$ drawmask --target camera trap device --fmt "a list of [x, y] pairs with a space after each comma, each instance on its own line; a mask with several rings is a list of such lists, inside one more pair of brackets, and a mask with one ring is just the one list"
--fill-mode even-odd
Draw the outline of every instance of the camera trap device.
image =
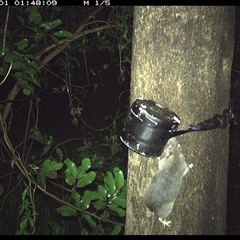
[[223, 110], [222, 114], [214, 114], [212, 118], [203, 121], [195, 125], [189, 125], [188, 129], [178, 131], [177, 129], [181, 122], [178, 115], [166, 107], [152, 100], [141, 98], [137, 98], [132, 104], [126, 120], [126, 123], [120, 135], [121, 140], [128, 148], [141, 155], [154, 158], [160, 156], [163, 151], [165, 146], [170, 138], [190, 132], [213, 130], [217, 128], [225, 129], [229, 123], [237, 124], [236, 116], [234, 115], [233, 106], [233, 100], [230, 101], [229, 108]]

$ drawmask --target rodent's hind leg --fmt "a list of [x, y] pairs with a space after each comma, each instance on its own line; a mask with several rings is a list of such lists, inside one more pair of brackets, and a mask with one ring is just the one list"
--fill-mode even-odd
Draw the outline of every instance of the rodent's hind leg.
[[171, 227], [170, 226], [171, 221], [167, 221], [159, 217], [158, 219], [164, 226], [165, 229], [165, 226]]

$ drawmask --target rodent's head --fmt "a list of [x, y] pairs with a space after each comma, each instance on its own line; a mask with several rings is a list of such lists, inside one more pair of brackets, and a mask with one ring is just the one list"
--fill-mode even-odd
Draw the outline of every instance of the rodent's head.
[[160, 155], [161, 160], [163, 158], [168, 158], [172, 155], [183, 155], [182, 153], [182, 149], [180, 145], [175, 137], [171, 138], [170, 138], [167, 143], [161, 156]]

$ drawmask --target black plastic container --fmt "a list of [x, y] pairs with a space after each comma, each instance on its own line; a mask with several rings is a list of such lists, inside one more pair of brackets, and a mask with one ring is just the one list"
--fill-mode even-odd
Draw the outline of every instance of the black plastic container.
[[180, 123], [180, 118], [173, 112], [166, 107], [151, 100], [137, 98], [133, 103], [127, 118], [126, 124], [120, 136], [120, 138], [124, 144], [132, 150], [144, 156], [150, 157], [154, 158], [160, 156], [169, 138], [173, 137], [174, 133], [177, 129]]

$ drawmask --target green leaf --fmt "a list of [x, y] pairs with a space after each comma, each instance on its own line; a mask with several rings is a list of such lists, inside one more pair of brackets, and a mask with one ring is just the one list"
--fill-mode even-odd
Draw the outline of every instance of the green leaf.
[[[36, 72], [40, 73], [40, 69], [38, 65], [36, 63], [32, 62], [30, 62], [28, 66], [29, 68], [29, 66], [35, 70]], [[30, 58], [31, 58], [32, 55], [25, 55], [25, 57]]]
[[95, 221], [94, 221], [90, 215], [85, 214], [84, 217], [84, 218], [88, 223], [91, 228], [95, 228], [97, 225]]
[[50, 135], [48, 140], [47, 137], [43, 136], [39, 131], [39, 135], [36, 133], [38, 132], [36, 129], [36, 132], [35, 130], [31, 136], [33, 139], [45, 145], [43, 150], [42, 155], [45, 155], [49, 150], [53, 142], [52, 135], [51, 137]]
[[104, 202], [100, 200], [97, 201], [93, 203], [95, 204], [93, 205], [95, 209], [100, 210], [100, 209], [104, 209], [106, 205], [106, 202]]
[[124, 217], [125, 215], [125, 210], [124, 210], [114, 203], [112, 202], [109, 206], [110, 209], [118, 214], [119, 217]]
[[44, 161], [41, 166], [42, 166], [43, 169], [46, 169], [50, 171], [55, 171], [59, 170], [63, 167], [63, 163], [54, 161], [52, 159], [48, 159]]
[[27, 195], [28, 197], [28, 188], [25, 188], [23, 192], [22, 193], [22, 202], [24, 202], [26, 198]]
[[42, 19], [41, 14], [38, 12], [35, 16], [34, 20], [33, 21], [32, 20], [33, 24], [38, 25], [41, 23]]
[[105, 202], [107, 198], [107, 190], [101, 185], [99, 185], [98, 188], [98, 193], [99, 199]]
[[28, 63], [29, 64], [32, 66], [32, 65], [36, 65], [37, 67], [37, 64], [33, 62], [30, 62], [30, 60], [34, 60], [33, 61], [35, 60], [35, 56], [31, 54], [26, 54], [25, 53], [24, 58]]
[[14, 74], [17, 79], [17, 83], [22, 87], [24, 94], [28, 95], [32, 93], [33, 91], [32, 87], [29, 85], [27, 81], [28, 77], [27, 75], [22, 73], [23, 72], [17, 72]]
[[46, 176], [41, 169], [40, 170], [37, 176], [37, 184], [42, 188], [45, 190], [46, 190]]
[[33, 70], [32, 72], [30, 68], [27, 69], [26, 70], [25, 68], [24, 73], [26, 73], [26, 74], [29, 78], [31, 82], [35, 84], [36, 86], [41, 87], [40, 83], [37, 81], [34, 75], [34, 74]]
[[95, 180], [96, 174], [96, 173], [92, 171], [90, 172], [89, 172], [83, 175], [81, 179], [79, 179], [77, 183], [77, 187], [84, 187], [90, 184]]
[[73, 162], [68, 158], [63, 162], [65, 163], [67, 167], [65, 171], [65, 179], [66, 183], [70, 185], [71, 186], [73, 185], [77, 175], [77, 168], [74, 162]]
[[16, 16], [18, 20], [19, 20], [22, 25], [25, 25], [25, 21], [24, 20], [21, 16], [18, 15]]
[[31, 82], [35, 84], [36, 86], [41, 87], [41, 86], [38, 80], [34, 77], [35, 78], [31, 78]]
[[34, 36], [34, 41], [37, 42], [41, 41], [45, 36], [45, 33], [36, 33], [35, 38]]
[[28, 45], [28, 39], [22, 39], [22, 40], [14, 44], [18, 47], [18, 50], [22, 50], [26, 48]]
[[26, 77], [26, 74], [29, 80], [34, 78], [34, 74], [31, 70], [30, 72], [30, 69], [25, 69], [24, 72]]
[[30, 80], [29, 76], [26, 75], [26, 73], [18, 71], [18, 72], [15, 73], [15, 76], [20, 82], [21, 80], [27, 82], [27, 79], [29, 81]]
[[102, 214], [99, 216], [104, 219], [109, 219], [109, 212], [106, 210], [104, 210]]
[[56, 171], [61, 169], [63, 166], [63, 164], [59, 162], [54, 161], [50, 159], [48, 159], [44, 161], [41, 166], [41, 170], [43, 173], [44, 174], [48, 177], [52, 179], [58, 178], [57, 177], [57, 173]]
[[80, 194], [76, 191], [74, 191], [74, 194], [73, 192], [72, 197], [75, 202], [75, 207], [76, 205], [79, 209], [81, 206], [81, 198]]
[[12, 68], [14, 70], [21, 70], [25, 68], [26, 68], [26, 63], [22, 61], [15, 61], [14, 63], [13, 61]]
[[48, 152], [52, 145], [53, 141], [52, 135], [51, 137], [50, 135], [47, 143], [44, 147], [43, 150], [42, 155], [44, 155]]
[[25, 26], [27, 27], [26, 28], [34, 32], [34, 33], [38, 33], [38, 29], [34, 27]]
[[115, 180], [113, 177], [112, 173], [109, 171], [106, 173], [106, 177], [104, 178], [104, 182], [107, 186], [110, 194], [112, 197], [116, 191], [116, 187]]
[[119, 206], [123, 208], [126, 208], [126, 199], [125, 199], [121, 197], [118, 196], [114, 198], [112, 202]]
[[84, 193], [83, 197], [81, 201], [81, 204], [84, 210], [85, 208], [85, 210], [88, 209], [90, 207], [91, 199], [91, 192], [88, 190], [87, 189]]
[[61, 149], [60, 148], [56, 148], [56, 153], [59, 160], [62, 161], [63, 159], [63, 153]]
[[23, 211], [25, 211], [25, 204], [21, 204], [23, 205], [20, 205], [19, 209], [18, 218], [22, 215]]
[[25, 230], [28, 224], [28, 218], [26, 218], [22, 221], [21, 221], [20, 225], [20, 229], [21, 231]]
[[122, 26], [123, 24], [124, 33], [123, 38], [127, 38], [127, 34], [129, 30], [129, 26], [127, 22], [127, 18], [128, 17], [124, 16], [119, 15], [118, 17], [121, 22]]
[[76, 210], [69, 206], [65, 205], [64, 206], [57, 208], [57, 212], [61, 214], [63, 216], [76, 216]]
[[88, 231], [84, 228], [82, 228], [81, 231], [81, 235], [89, 235]]
[[56, 36], [50, 35], [51, 39], [52, 39], [54, 44], [57, 46], [59, 45], [59, 41], [58, 38], [54, 37]]
[[63, 235], [65, 231], [65, 229], [56, 223], [51, 221], [48, 221], [48, 224], [51, 226], [52, 230], [52, 234], [55, 235]]
[[43, 22], [39, 24], [39, 27], [41, 27], [45, 29], [46, 32], [47, 30], [47, 32], [57, 27], [62, 24], [62, 21], [59, 19], [57, 19], [52, 22]]
[[22, 59], [22, 53], [21, 55], [18, 51], [14, 51], [13, 49], [12, 53], [16, 55], [17, 57], [18, 55], [18, 59]]
[[33, 218], [29, 218], [28, 221], [30, 226], [33, 227], [34, 226], [34, 222]]
[[78, 174], [77, 178], [79, 179], [83, 177], [83, 176], [86, 172], [91, 166], [91, 162], [89, 158], [84, 158], [81, 163], [81, 166], [78, 167]]
[[120, 190], [124, 185], [124, 179], [123, 172], [117, 167], [116, 166], [113, 170], [114, 177], [116, 185], [117, 190]]
[[25, 230], [17, 230], [15, 233], [15, 235], [31, 235]]
[[118, 235], [119, 234], [121, 230], [121, 226], [117, 225], [116, 224], [110, 234], [111, 235]]
[[25, 230], [17, 230], [15, 233], [15, 235], [31, 235]]
[[95, 200], [99, 199], [99, 197], [97, 191], [91, 191], [91, 200]]
[[42, 20], [41, 15], [38, 11], [37, 7], [33, 6], [35, 7], [31, 7], [30, 9], [30, 13], [28, 19], [30, 24], [32, 22], [33, 24], [38, 25], [41, 21]]
[[20, 86], [21, 86], [25, 95], [29, 95], [33, 92], [32, 88], [28, 83], [26, 80], [18, 79], [17, 82], [19, 85]]
[[67, 31], [59, 30], [61, 31], [55, 32], [54, 31], [53, 35], [60, 38], [66, 38], [70, 40], [74, 39], [73, 38], [73, 34], [71, 32]]
[[19, 56], [16, 54], [12, 52], [8, 52], [5, 57], [4, 60], [4, 62], [10, 62], [8, 63], [16, 61], [19, 59]]
[[[23, 89], [23, 93], [28, 96], [32, 94], [30, 93], [33, 92], [28, 89]], [[20, 86], [19, 82], [18, 83]]]
[[122, 192], [118, 193], [118, 197], [122, 197], [120, 198], [126, 199], [126, 191], [125, 190]]
[[44, 136], [42, 134], [38, 129], [35, 129], [31, 135], [31, 138], [37, 141], [42, 144], [46, 145], [48, 143], [48, 139]]

